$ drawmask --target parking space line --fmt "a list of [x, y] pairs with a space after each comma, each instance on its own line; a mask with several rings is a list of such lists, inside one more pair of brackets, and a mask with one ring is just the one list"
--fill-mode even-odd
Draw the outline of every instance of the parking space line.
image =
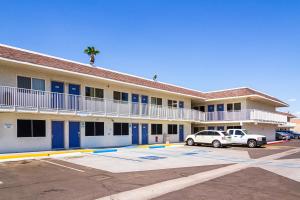
[[46, 160], [39, 160], [43, 162], [44, 162], [58, 166], [69, 169], [74, 170], [80, 172], [85, 172], [85, 171], [71, 167], [70, 167], [60, 164]]
[[0, 184], [3, 184], [2, 180], [1, 182], [0, 180]]
[[101, 155], [96, 155], [94, 156], [99, 156], [109, 158], [113, 158], [117, 159], [130, 161], [139, 162], [143, 162], [143, 161], [135, 159], [127, 158], [119, 157], [115, 156]]

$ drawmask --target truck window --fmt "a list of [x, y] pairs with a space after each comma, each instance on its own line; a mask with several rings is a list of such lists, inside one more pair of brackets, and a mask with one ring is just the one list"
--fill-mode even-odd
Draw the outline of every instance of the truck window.
[[245, 134], [242, 132], [243, 131], [238, 130], [236, 130], [235, 133], [235, 135], [240, 135], [241, 136]]
[[229, 133], [229, 135], [233, 135], [234, 131], [235, 130], [230, 130]]

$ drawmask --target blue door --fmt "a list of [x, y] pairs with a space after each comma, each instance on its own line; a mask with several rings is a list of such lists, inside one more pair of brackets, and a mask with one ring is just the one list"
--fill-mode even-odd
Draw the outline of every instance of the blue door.
[[179, 101], [179, 108], [184, 108], [184, 102], [183, 101]]
[[135, 115], [139, 115], [139, 95], [137, 94], [132, 94], [132, 114]]
[[148, 115], [148, 96], [143, 95], [141, 96], [142, 110], [142, 115]]
[[52, 149], [63, 149], [64, 147], [64, 122], [62, 121], [52, 121]]
[[214, 105], [208, 105], [208, 107], [207, 120], [212, 121], [214, 120]]
[[51, 84], [51, 92], [53, 92], [51, 96], [51, 104], [52, 108], [61, 109], [65, 108], [64, 107], [64, 84], [65, 83], [61, 82], [52, 81]]
[[184, 125], [180, 125], [179, 128], [179, 141], [182, 142], [184, 141]]
[[142, 124], [142, 144], [148, 144], [148, 124]]
[[80, 95], [80, 85], [73, 84], [69, 84], [69, 94], [70, 94], [68, 99], [69, 101], [69, 109], [74, 110], [79, 110], [79, 96], [77, 95]]
[[80, 146], [80, 122], [69, 122], [69, 148], [79, 148]]
[[136, 123], [132, 124], [132, 144], [139, 144], [139, 124], [134, 124]]
[[179, 101], [179, 109], [180, 107], [179, 112], [179, 116], [182, 120], [184, 117], [184, 102], [183, 101]]
[[218, 104], [217, 106], [218, 120], [223, 120], [224, 118], [224, 111], [223, 113], [224, 109], [224, 104]]

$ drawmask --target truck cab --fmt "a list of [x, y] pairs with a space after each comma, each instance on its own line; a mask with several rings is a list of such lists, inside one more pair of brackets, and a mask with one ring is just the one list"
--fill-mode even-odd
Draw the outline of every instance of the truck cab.
[[261, 146], [266, 144], [266, 137], [262, 135], [260, 135], [248, 134], [247, 130], [243, 129], [228, 129], [227, 132], [231, 137], [231, 140], [232, 144], [246, 145], [250, 148], [260, 147]]

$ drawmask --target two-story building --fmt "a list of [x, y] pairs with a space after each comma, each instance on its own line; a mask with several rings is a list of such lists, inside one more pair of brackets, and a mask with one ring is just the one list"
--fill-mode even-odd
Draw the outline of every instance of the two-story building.
[[257, 133], [266, 135], [268, 140], [275, 140], [275, 130], [281, 125], [287, 123], [287, 116], [276, 113], [276, 108], [289, 106], [284, 102], [264, 93], [248, 88], [240, 88], [210, 92], [202, 92], [114, 71], [38, 53], [5, 45], [0, 45], [0, 153], [40, 150], [121, 146], [136, 144], [148, 144], [168, 142], [182, 142], [187, 135], [203, 129], [212, 129], [225, 130], [229, 128], [246, 128], [251, 133]]

